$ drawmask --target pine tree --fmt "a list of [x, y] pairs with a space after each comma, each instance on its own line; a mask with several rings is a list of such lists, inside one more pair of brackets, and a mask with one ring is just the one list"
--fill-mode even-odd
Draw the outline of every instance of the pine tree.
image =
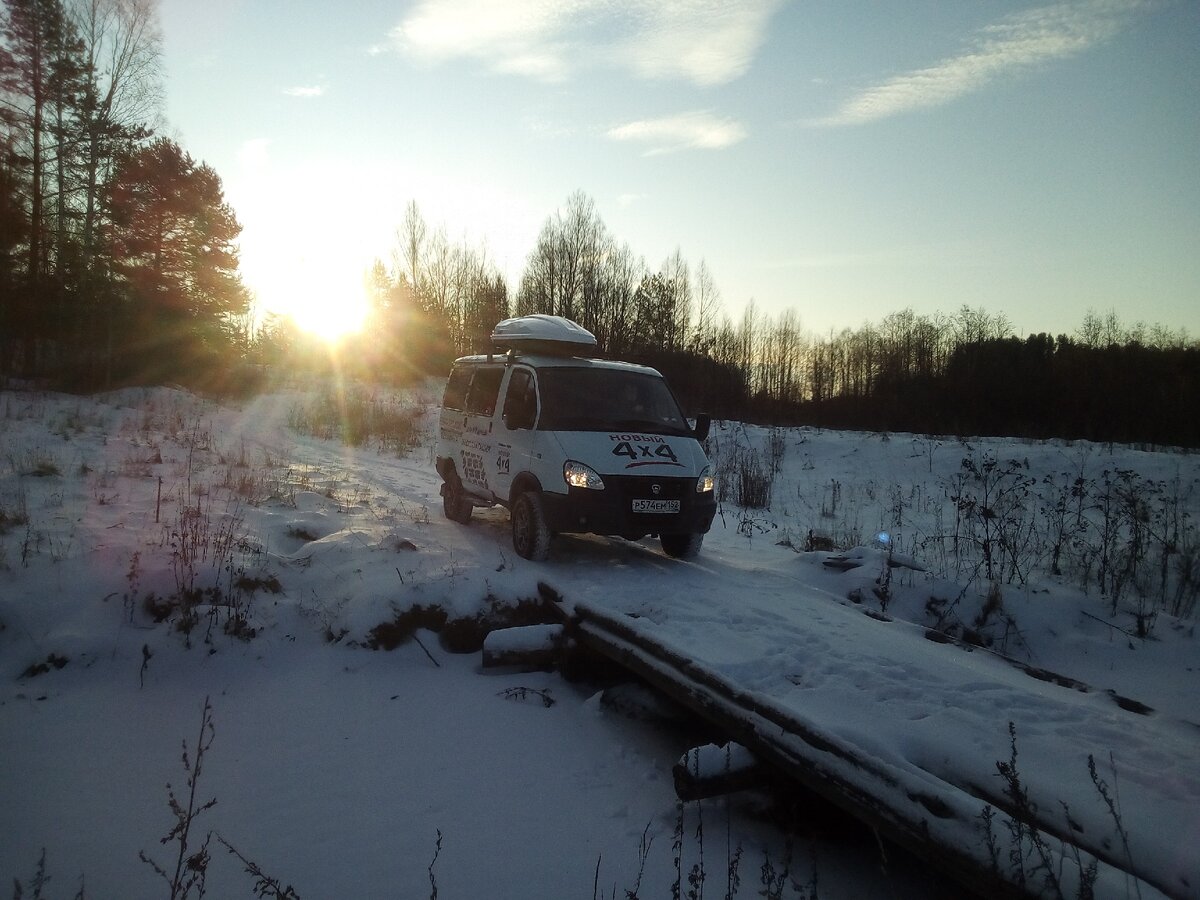
[[110, 191], [112, 266], [122, 285], [128, 307], [129, 340], [136, 349], [142, 377], [196, 378], [236, 342], [235, 318], [246, 313], [250, 298], [240, 279], [235, 241], [242, 230], [231, 208], [225, 202], [219, 177], [210, 166], [198, 164], [175, 142], [161, 138], [132, 153], [119, 170]]
[[6, 170], [16, 191], [23, 222], [23, 265], [16, 269], [16, 289], [9, 294], [3, 314], [22, 347], [22, 367], [29, 371], [38, 370], [37, 340], [49, 336], [56, 323], [54, 313], [65, 275], [62, 265], [68, 240], [70, 143], [68, 135], [78, 101], [78, 88], [83, 70], [80, 41], [59, 0], [6, 0], [0, 21], [0, 97]]

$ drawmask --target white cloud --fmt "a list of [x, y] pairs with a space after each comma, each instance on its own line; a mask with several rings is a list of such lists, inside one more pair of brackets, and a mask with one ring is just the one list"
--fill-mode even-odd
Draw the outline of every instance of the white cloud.
[[837, 113], [812, 124], [829, 125], [861, 124], [918, 109], [941, 105], [982, 88], [996, 79], [1050, 61], [1075, 56], [1114, 37], [1132, 14], [1148, 6], [1147, 0], [1068, 0], [1013, 15], [981, 30], [964, 53], [923, 69], [901, 75], [867, 89], [845, 103]]
[[511, 0], [500, 5], [489, 0], [423, 0], [389, 35], [394, 47], [404, 53], [431, 63], [460, 58], [484, 59], [495, 71], [559, 82], [582, 68], [597, 66], [626, 69], [643, 78], [680, 78], [702, 86], [725, 83], [744, 75], [763, 40], [770, 17], [784, 0], [745, 0], [736, 4], [720, 0], [583, 0]]
[[283, 90], [284, 94], [291, 97], [310, 98], [323, 96], [325, 92], [325, 88], [321, 86], [295, 86]]
[[738, 143], [746, 138], [746, 131], [740, 123], [727, 118], [718, 118], [706, 111], [696, 111], [655, 119], [639, 120], [614, 127], [607, 132], [607, 136], [613, 140], [634, 142], [648, 145], [644, 155], [655, 155], [689, 149], [723, 149]]
[[513, 0], [498, 4], [490, 0], [423, 0], [391, 33], [391, 42], [400, 51], [433, 63], [464, 57], [488, 60], [498, 71], [517, 73], [552, 80], [563, 76], [567, 67], [564, 49], [558, 44], [571, 19], [569, 8], [547, 0]]
[[775, 0], [730, 3], [725, 0], [690, 2], [636, 4], [643, 14], [640, 25], [629, 36], [613, 45], [613, 62], [626, 62], [638, 75], [649, 78], [683, 78], [699, 85], [725, 84], [745, 74], [764, 39], [771, 16], [781, 4]]

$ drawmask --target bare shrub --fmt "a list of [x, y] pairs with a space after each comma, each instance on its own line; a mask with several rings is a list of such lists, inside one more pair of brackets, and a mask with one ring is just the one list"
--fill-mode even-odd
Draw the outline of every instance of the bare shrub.
[[766, 452], [772, 474], [776, 475], [780, 473], [787, 448], [783, 429], [773, 426], [768, 433], [766, 445]]
[[1189, 528], [1183, 541], [1181, 541], [1173, 558], [1174, 586], [1168, 597], [1168, 610], [1172, 615], [1182, 618], [1191, 618], [1195, 616], [1197, 601], [1200, 597], [1200, 547], [1197, 543], [1195, 529]]
[[375, 390], [343, 385], [317, 393], [308, 400], [293, 407], [288, 416], [289, 426], [300, 432], [325, 439], [337, 439], [349, 446], [359, 447], [373, 445], [379, 450], [404, 455], [419, 445], [422, 437], [420, 422], [423, 411], [420, 407]]
[[[243, 640], [250, 640], [258, 633], [248, 622], [254, 591], [270, 584], [272, 580], [249, 577], [246, 572], [248, 562], [261, 555], [263, 549], [248, 539], [243, 530], [244, 521], [240, 498], [230, 496], [223, 513], [214, 513], [212, 495], [206, 491], [197, 491], [193, 499], [181, 487], [175, 521], [164, 528], [163, 545], [170, 548], [170, 566], [175, 585], [174, 593], [163, 599], [151, 594], [142, 599], [143, 610], [158, 623], [178, 613], [174, 628], [185, 635], [185, 643], [190, 647], [192, 631], [201, 623], [198, 607], [207, 604], [209, 620], [204, 642], [211, 643], [213, 632], [224, 616], [223, 630], [229, 636]], [[136, 605], [136, 562], [131, 560], [129, 607]]]
[[[47, 868], [45, 848], [43, 846], [34, 873], [28, 884], [30, 900], [44, 900], [48, 896], [45, 892], [47, 884], [52, 880]], [[26, 886], [19, 879], [14, 879], [14, 900], [24, 900]], [[73, 900], [84, 900], [85, 894], [82, 876], [79, 889], [73, 896]]]
[[6, 497], [0, 497], [0, 536], [16, 527], [26, 525], [29, 521], [27, 494], [23, 485], [18, 482], [16, 492]]
[[774, 481], [774, 471], [770, 466], [765, 466], [758, 451], [751, 449], [742, 455], [737, 468], [737, 504], [746, 509], [766, 509], [770, 507], [772, 490]]
[[191, 896], [202, 897], [205, 891], [208, 864], [211, 860], [208, 849], [212, 834], [207, 834], [197, 848], [192, 841], [192, 829], [198, 817], [216, 805], [216, 797], [202, 802], [198, 796], [200, 778], [202, 774], [204, 758], [215, 736], [210, 699], [205, 697], [199, 733], [194, 749], [194, 755], [189, 754], [187, 740], [183, 740], [182, 761], [186, 776], [186, 804], [180, 801], [170, 783], [167, 784], [168, 804], [175, 822], [159, 842], [165, 846], [173, 845], [175, 858], [172, 872], [141, 851], [138, 857], [168, 884], [170, 900], [182, 900]]
[[782, 432], [773, 430], [774, 440], [769, 434], [765, 453], [754, 446], [743, 424], [735, 423], [724, 440], [711, 435], [704, 447], [714, 467], [718, 502], [731, 502], [745, 509], [766, 509], [770, 507], [772, 490], [784, 449]]
[[989, 581], [1004, 580], [1024, 583], [1034, 560], [1031, 555], [1036, 546], [1033, 514], [1029, 503], [1030, 489], [1036, 481], [1025, 472], [1021, 463], [1013, 459], [1002, 466], [989, 452], [977, 459], [973, 451], [963, 458], [960, 470], [952, 480], [949, 497], [956, 511], [953, 539], [954, 554], [959, 575], [964, 560]]
[[201, 802], [198, 795], [204, 760], [215, 738], [211, 700], [205, 697], [200, 728], [193, 755], [189, 753], [187, 741], [183, 740], [182, 761], [186, 776], [186, 805], [175, 793], [171, 785], [167, 783], [168, 805], [175, 820], [173, 825], [160, 840], [161, 845], [173, 847], [175, 857], [173, 873], [167, 870], [171, 864], [161, 865], [141, 850], [138, 857], [166, 882], [171, 900], [183, 900], [190, 897], [201, 898], [205, 896], [208, 868], [212, 861], [208, 848], [213, 837], [243, 864], [244, 871], [253, 878], [253, 892], [256, 897], [274, 900], [301, 900], [292, 887], [269, 875], [220, 834], [209, 830], [199, 844], [193, 840], [193, 829], [199, 817], [217, 805], [216, 796]]
[[1089, 497], [1088, 509], [1095, 518], [1088, 547], [1096, 561], [1096, 583], [1113, 616], [1123, 611], [1123, 601], [1133, 600], [1127, 611], [1135, 617], [1137, 636], [1147, 637], [1153, 629], [1158, 613], [1164, 610], [1173, 615], [1194, 615], [1196, 594], [1195, 526], [1188, 519], [1178, 479], [1169, 491], [1166, 484], [1142, 478], [1130, 469], [1105, 469]]
[[[1030, 798], [1018, 766], [1017, 732], [1014, 723], [1009, 722], [1010, 756], [1007, 761], [996, 761], [996, 769], [1003, 782], [1006, 807], [1004, 820], [999, 820], [995, 809], [988, 804], [980, 814], [992, 870], [1010, 883], [1033, 894], [1066, 900], [1070, 881], [1064, 877], [1063, 860], [1073, 864], [1075, 880], [1072, 896], [1081, 900], [1094, 899], [1100, 861], [1094, 856], [1087, 855], [1077, 846], [1057, 840], [1058, 861], [1050, 839], [1033, 824], [1038, 821], [1039, 811], [1037, 804]], [[1111, 786], [1099, 773], [1094, 757], [1089, 754], [1087, 764], [1092, 783], [1109, 814], [1127, 862], [1133, 863], [1129, 835], [1124, 824], [1116, 782], [1116, 766], [1110, 755]], [[1069, 831], [1083, 831], [1074, 823], [1068, 803], [1059, 801]], [[1009, 837], [1007, 853], [1002, 853], [997, 823]], [[1134, 884], [1135, 896], [1141, 896], [1141, 890]]]

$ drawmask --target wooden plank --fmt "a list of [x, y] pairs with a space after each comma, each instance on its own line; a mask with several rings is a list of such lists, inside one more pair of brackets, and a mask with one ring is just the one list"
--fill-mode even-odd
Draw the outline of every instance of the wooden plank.
[[[658, 643], [637, 629], [635, 619], [576, 603], [568, 631], [573, 639], [617, 662], [720, 728], [725, 735], [748, 748], [758, 759], [847, 811], [883, 836], [935, 866], [975, 894], [1001, 898], [1039, 897], [1035, 884], [1013, 884], [988, 856], [981, 815], [986, 804], [1004, 810], [1005, 799], [992, 792], [984, 799], [921, 770], [899, 768], [859, 752], [856, 748], [821, 732], [791, 713], [743, 690], [680, 653]], [[1111, 852], [1081, 848], [1098, 859], [1101, 884], [1139, 885], [1143, 896], [1156, 895], [1156, 885], [1129, 872]], [[1074, 865], [1073, 850], [1079, 843], [1057, 823], [1039, 820], [1026, 823], [1061, 841], [1060, 870], [1069, 877]], [[978, 834], [977, 846], [962, 847], [962, 834]]]

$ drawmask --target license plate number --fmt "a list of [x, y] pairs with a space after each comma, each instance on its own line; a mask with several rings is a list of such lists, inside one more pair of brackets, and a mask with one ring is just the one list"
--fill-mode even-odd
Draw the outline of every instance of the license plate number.
[[632, 502], [632, 511], [636, 513], [654, 513], [663, 514], [678, 513], [680, 510], [680, 501], [677, 499], [662, 500], [648, 499], [634, 499]]

